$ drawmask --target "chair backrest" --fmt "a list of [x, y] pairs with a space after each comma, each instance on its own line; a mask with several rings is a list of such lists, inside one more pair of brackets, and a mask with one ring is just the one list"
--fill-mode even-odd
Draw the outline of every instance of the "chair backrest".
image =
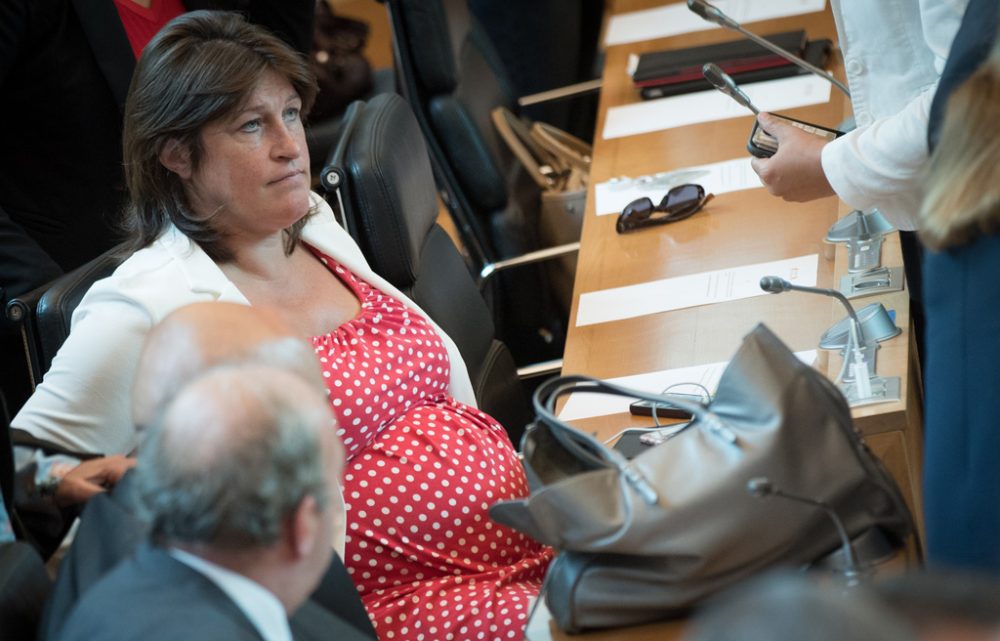
[[349, 110], [342, 139], [335, 148], [330, 162], [338, 167], [341, 180], [340, 199], [330, 198], [335, 211], [342, 206], [344, 223], [359, 244], [375, 271], [415, 300], [456, 343], [470, 373], [480, 407], [503, 424], [516, 445], [530, 416], [527, 400], [508, 349], [495, 338], [491, 313], [453, 242], [436, 222], [438, 210], [432, 172], [424, 139], [411, 109], [397, 94], [382, 94], [367, 103], [356, 102]]
[[[465, 0], [387, 0], [393, 32], [393, 41], [400, 86], [404, 96], [411, 105], [426, 136], [451, 205], [457, 210], [460, 225], [473, 239], [471, 250], [484, 252], [481, 260], [488, 262], [536, 248], [530, 225], [531, 217], [537, 213], [538, 188], [519, 171], [516, 162], [493, 130], [489, 115], [493, 108], [501, 105], [515, 110], [515, 94], [499, 56], [469, 10]], [[520, 197], [509, 197], [516, 187], [523, 187]]]
[[120, 247], [115, 247], [87, 263], [47, 284], [24, 295], [10, 300], [6, 307], [7, 319], [19, 326], [25, 351], [32, 389], [40, 383], [53, 358], [69, 334], [73, 312], [93, 283], [110, 275], [126, 256]]
[[[467, 6], [467, 0], [384, 0], [390, 12], [398, 87], [412, 107], [426, 139], [441, 195], [459, 230], [466, 253], [476, 273], [485, 265], [542, 248], [539, 238], [540, 189], [512, 155], [495, 130], [490, 117], [491, 109], [502, 105], [516, 111], [515, 92], [496, 51]], [[569, 303], [557, 299], [550, 284], [551, 276], [543, 265], [532, 265], [498, 275], [484, 291], [500, 336], [508, 344], [519, 365], [561, 356]]]

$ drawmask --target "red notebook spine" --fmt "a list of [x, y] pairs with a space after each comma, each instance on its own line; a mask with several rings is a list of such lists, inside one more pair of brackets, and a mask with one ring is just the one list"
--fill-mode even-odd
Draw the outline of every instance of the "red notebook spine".
[[[716, 63], [722, 70], [731, 75], [752, 71], [783, 66], [793, 64], [780, 56], [772, 55], [755, 58], [726, 61]], [[666, 76], [633, 82], [638, 87], [647, 87], [662, 86], [697, 80], [703, 77], [701, 66], [683, 68]]]

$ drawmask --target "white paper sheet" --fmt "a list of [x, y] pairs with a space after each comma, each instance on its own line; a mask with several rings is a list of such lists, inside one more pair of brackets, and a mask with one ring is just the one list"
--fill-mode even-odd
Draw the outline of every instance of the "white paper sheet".
[[696, 183], [701, 185], [710, 193], [717, 195], [735, 191], [763, 187], [762, 183], [750, 164], [750, 155], [741, 158], [650, 175], [632, 179], [624, 178], [595, 184], [596, 210], [597, 215], [619, 214], [626, 205], [639, 198], [648, 197], [657, 204], [671, 187], [686, 183]]
[[[608, 109], [602, 136], [606, 139], [623, 137], [689, 125], [751, 115], [748, 110], [717, 90], [713, 89], [704, 91], [633, 103]], [[761, 111], [778, 111], [828, 102], [830, 98], [831, 86], [829, 82], [812, 75], [802, 75], [793, 77], [740, 85], [744, 91]]]
[[[714, 394], [727, 362], [720, 362], [711, 364], [686, 367], [608, 379], [612, 383], [642, 391], [657, 393], [664, 391], [668, 386], [689, 383], [698, 383]], [[560, 419], [569, 421], [604, 415], [628, 412], [630, 403], [636, 399], [605, 394], [579, 393], [571, 394], [559, 414]], [[795, 353], [798, 358], [805, 363], [811, 365], [816, 361], [817, 350], [809, 350]], [[672, 390], [679, 393], [701, 394], [701, 390], [693, 386], [683, 386]]]
[[[609, 20], [604, 46], [609, 46], [670, 36], [720, 27], [702, 19], [687, 8], [685, 1], [663, 7], [615, 15]], [[825, 0], [715, 0], [713, 4], [733, 19], [742, 24], [768, 19], [822, 11], [825, 7]]]
[[769, 294], [761, 290], [759, 284], [761, 277], [768, 275], [778, 276], [798, 285], [815, 286], [817, 277], [818, 255], [813, 254], [788, 259], [699, 273], [627, 286], [585, 293], [580, 296], [576, 325], [582, 326], [630, 318], [684, 308], [742, 299]]

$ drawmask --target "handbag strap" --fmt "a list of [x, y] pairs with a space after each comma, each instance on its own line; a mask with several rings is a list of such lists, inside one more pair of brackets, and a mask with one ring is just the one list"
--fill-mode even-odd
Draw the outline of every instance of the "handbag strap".
[[607, 447], [592, 435], [576, 429], [558, 418], [555, 413], [555, 405], [558, 398], [569, 393], [601, 393], [642, 399], [657, 404], [674, 406], [689, 412], [693, 417], [689, 427], [699, 427], [711, 435], [731, 445], [737, 445], [737, 438], [716, 414], [703, 405], [667, 394], [658, 394], [632, 389], [585, 376], [574, 375], [553, 378], [538, 387], [533, 396], [533, 406], [539, 420], [549, 426], [551, 434], [569, 451], [579, 459], [596, 468], [615, 467], [641, 497], [650, 504], [657, 503], [657, 492], [635, 466], [618, 451]]
[[569, 393], [601, 393], [645, 400], [655, 404], [675, 407], [686, 411], [693, 416], [691, 424], [706, 430], [715, 437], [731, 444], [736, 444], [737, 438], [720, 417], [704, 405], [675, 395], [643, 391], [580, 375], [553, 378], [537, 388], [533, 400], [534, 409], [537, 415], [551, 425], [555, 425], [574, 434], [585, 434], [556, 418], [555, 403], [559, 397]]
[[529, 128], [507, 108], [500, 106], [491, 110], [491, 119], [497, 131], [508, 147], [538, 186], [547, 191], [561, 191], [561, 184], [565, 177], [565, 170], [558, 165], [559, 159], [543, 148], [532, 138]]
[[530, 133], [533, 140], [541, 147], [567, 164], [585, 173], [589, 173], [591, 163], [592, 147], [582, 140], [548, 123], [536, 122], [531, 125]]

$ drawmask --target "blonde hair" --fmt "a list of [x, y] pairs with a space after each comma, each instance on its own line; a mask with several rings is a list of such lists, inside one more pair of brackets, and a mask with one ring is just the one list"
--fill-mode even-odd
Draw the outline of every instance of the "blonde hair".
[[985, 62], [952, 95], [948, 101], [942, 126], [939, 145], [931, 156], [926, 191], [920, 215], [920, 236], [925, 245], [936, 250], [959, 246], [971, 242], [980, 236], [1000, 230], [1000, 38]]

